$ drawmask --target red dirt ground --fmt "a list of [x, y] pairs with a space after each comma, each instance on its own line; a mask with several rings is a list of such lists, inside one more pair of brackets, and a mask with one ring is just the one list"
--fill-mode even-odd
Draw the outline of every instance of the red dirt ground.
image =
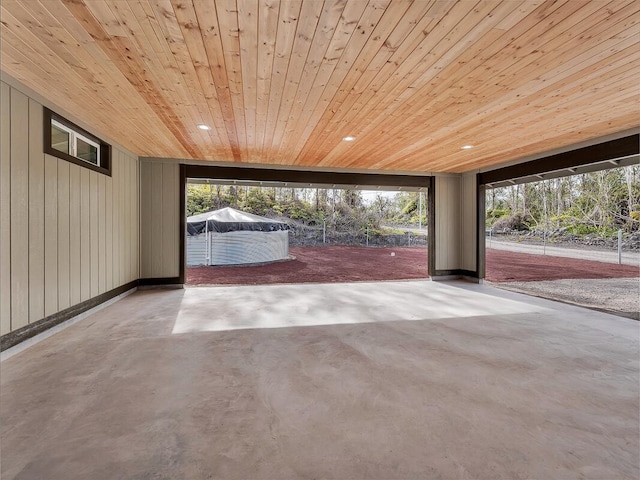
[[488, 249], [486, 263], [486, 280], [493, 282], [538, 281], [545, 280], [578, 279], [632, 278], [640, 276], [640, 271], [638, 267], [571, 258], [528, 254]]
[[[320, 283], [416, 279], [427, 278], [427, 251], [422, 248], [375, 248], [340, 246], [322, 247], [291, 247], [290, 252], [297, 260], [257, 266], [237, 267], [189, 267], [186, 272], [188, 285], [237, 284], [246, 285], [286, 283]], [[638, 277], [640, 273], [637, 267], [576, 259], [518, 253], [505, 251], [487, 250], [486, 279], [492, 282], [531, 281], [582, 278], [586, 279], [607, 278]]]
[[[279, 262], [266, 265], [240, 267], [236, 266], [192, 267], [187, 268], [187, 285], [224, 284], [243, 284], [247, 285], [285, 283], [327, 283], [427, 278], [427, 258], [425, 249], [413, 248], [374, 248], [343, 246], [329, 246], [327, 247], [291, 247], [288, 252], [297, 258], [292, 261]], [[396, 256], [391, 256], [392, 251]]]

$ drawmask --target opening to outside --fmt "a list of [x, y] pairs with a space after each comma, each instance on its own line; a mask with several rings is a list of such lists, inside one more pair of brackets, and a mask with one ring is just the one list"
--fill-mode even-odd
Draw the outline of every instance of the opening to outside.
[[635, 165], [545, 180], [543, 174], [541, 181], [486, 189], [486, 280], [496, 286], [609, 311], [637, 319], [640, 305], [640, 166]]
[[190, 179], [187, 183], [185, 256], [186, 256], [186, 285], [252, 285], [286, 283], [325, 283], [414, 279], [427, 279], [427, 188], [419, 190], [364, 189], [337, 186], [330, 188], [294, 186], [279, 183], [261, 187], [260, 182]]

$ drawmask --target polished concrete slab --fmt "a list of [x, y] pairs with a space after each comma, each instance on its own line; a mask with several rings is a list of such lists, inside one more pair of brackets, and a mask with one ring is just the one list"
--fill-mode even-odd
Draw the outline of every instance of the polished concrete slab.
[[203, 288], [140, 291], [1, 363], [0, 403], [2, 479], [140, 478], [221, 479], [636, 479], [640, 476], [639, 401], [639, 325], [636, 321], [478, 285], [459, 282], [408, 282]]

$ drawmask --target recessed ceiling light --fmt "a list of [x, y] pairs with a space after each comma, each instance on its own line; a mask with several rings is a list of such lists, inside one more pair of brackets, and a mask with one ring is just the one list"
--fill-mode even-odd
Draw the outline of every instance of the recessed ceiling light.
[[473, 145], [465, 145], [460, 148], [466, 150], [473, 148]]
[[203, 124], [198, 124], [197, 127], [198, 128], [202, 130], [211, 130], [211, 127], [207, 125]]
[[355, 137], [351, 136], [347, 136], [343, 138], [343, 142], [344, 141], [350, 142], [355, 140]]

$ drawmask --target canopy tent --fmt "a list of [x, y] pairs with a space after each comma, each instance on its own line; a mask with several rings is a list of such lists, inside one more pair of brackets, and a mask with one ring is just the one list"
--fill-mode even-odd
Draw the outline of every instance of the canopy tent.
[[212, 232], [225, 233], [233, 231], [258, 231], [269, 232], [290, 229], [286, 223], [234, 209], [230, 207], [226, 207], [221, 209], [187, 217], [187, 231], [189, 235], [197, 235], [208, 231]]
[[288, 258], [288, 225], [283, 222], [240, 211], [229, 207], [218, 210], [187, 217], [187, 265], [228, 265], [264, 263], [282, 260]]

